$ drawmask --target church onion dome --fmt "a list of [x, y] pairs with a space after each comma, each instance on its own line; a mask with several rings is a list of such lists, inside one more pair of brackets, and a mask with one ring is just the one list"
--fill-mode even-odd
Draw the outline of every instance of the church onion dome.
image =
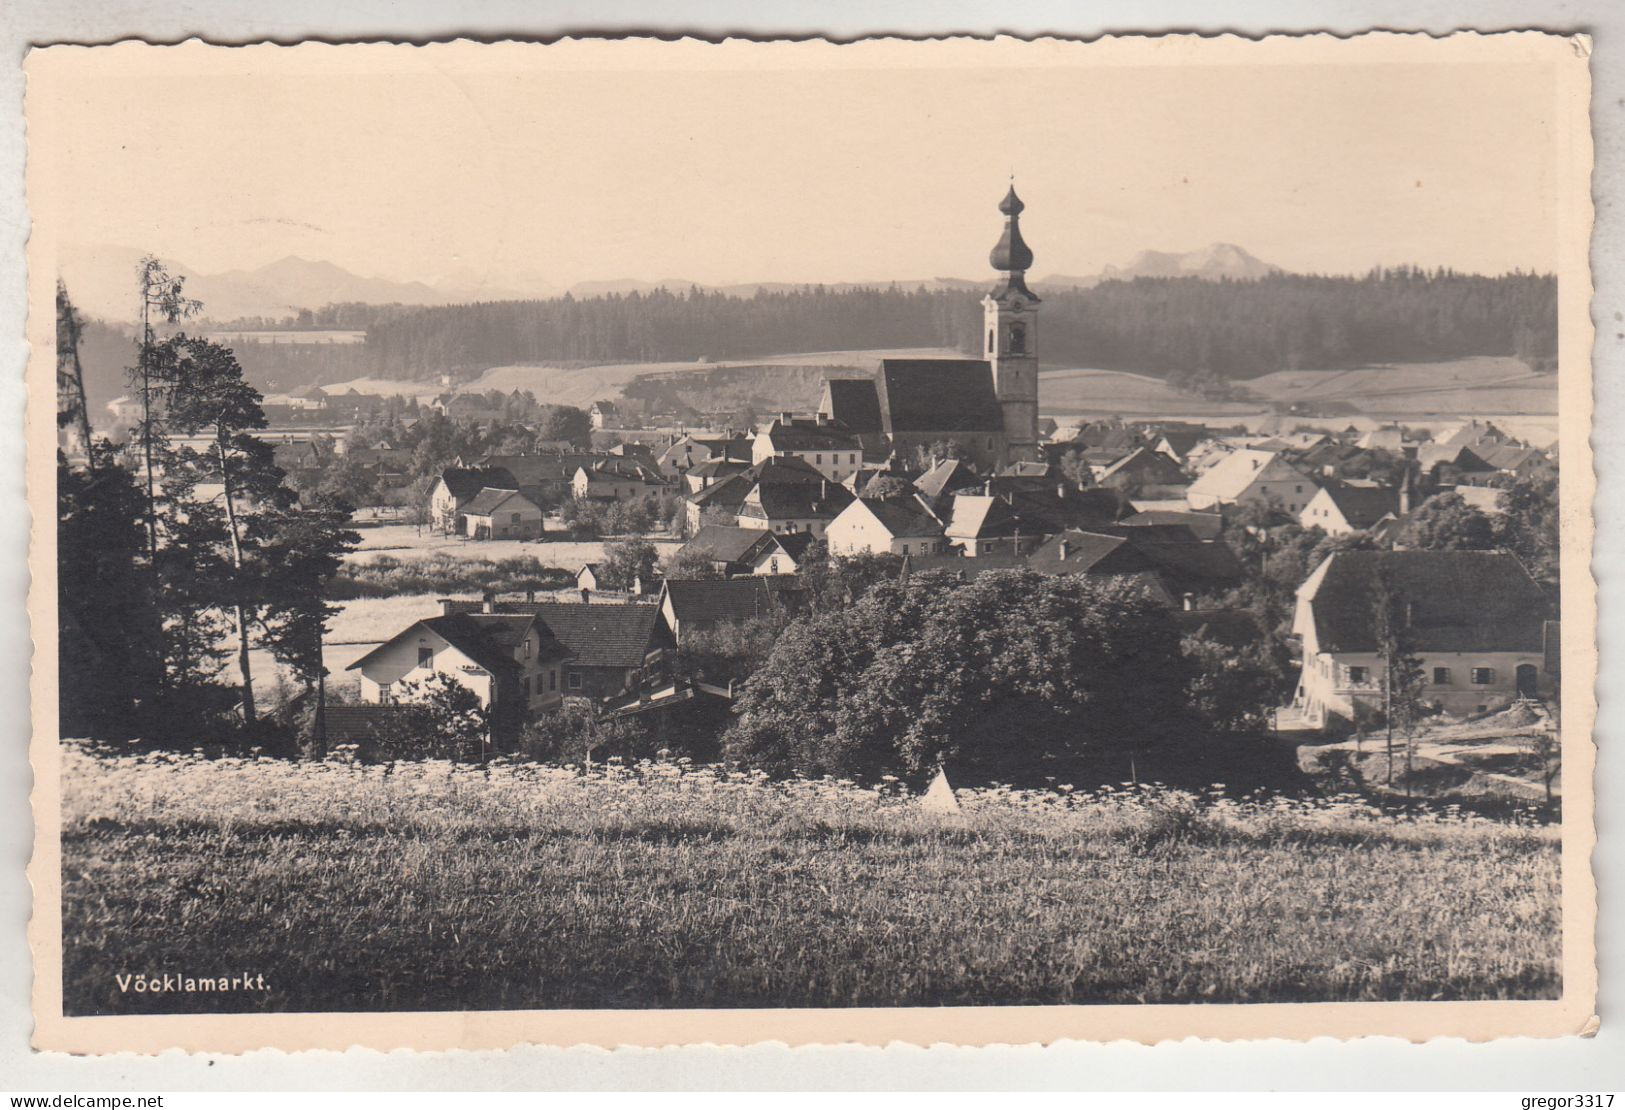
[[1034, 261], [1032, 252], [1023, 239], [1019, 227], [1019, 214], [1025, 207], [1012, 187], [998, 208], [1007, 218], [1004, 231], [990, 255], [991, 266], [998, 270], [1008, 272], [1019, 272], [1029, 269]]

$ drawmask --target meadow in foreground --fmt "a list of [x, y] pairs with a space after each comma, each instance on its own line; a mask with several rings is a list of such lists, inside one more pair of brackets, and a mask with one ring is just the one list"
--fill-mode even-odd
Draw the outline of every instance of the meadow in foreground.
[[[63, 879], [64, 985], [67, 1013], [514, 1008], [949, 1005], [1053, 1003], [1543, 998], [1560, 993], [1557, 831], [1444, 815], [1397, 822], [1352, 802], [1240, 801], [1147, 788], [1077, 792], [961, 791], [961, 814], [928, 813], [889, 783], [873, 789], [831, 780], [770, 783], [763, 776], [669, 763], [577, 771], [517, 764], [475, 769], [434, 762], [376, 766], [163, 755], [95, 755], [71, 745], [64, 752]], [[263, 987], [218, 993], [133, 991], [130, 977], [263, 975]]]

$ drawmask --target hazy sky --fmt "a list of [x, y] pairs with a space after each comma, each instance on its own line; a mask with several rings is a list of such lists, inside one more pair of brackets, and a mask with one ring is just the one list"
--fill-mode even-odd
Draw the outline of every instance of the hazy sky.
[[1543, 71], [1532, 65], [1087, 65], [1008, 65], [932, 68], [551, 69], [543, 53], [469, 65], [433, 50], [352, 68], [330, 47], [323, 62], [293, 76], [286, 53], [225, 53], [202, 66], [163, 64], [163, 81], [131, 71], [32, 75], [55, 99], [50, 117], [31, 119], [31, 157], [50, 157], [62, 238], [143, 247], [204, 272], [259, 265], [289, 254], [329, 260], [361, 274], [432, 281], [460, 271], [496, 283], [680, 277], [703, 281], [836, 281], [985, 276], [1009, 172], [1028, 205], [1023, 227], [1037, 257], [1035, 275], [1090, 273], [1146, 248], [1177, 251], [1230, 241], [1290, 270], [1347, 272], [1398, 261], [1490, 272], [1556, 266], [1553, 105]]

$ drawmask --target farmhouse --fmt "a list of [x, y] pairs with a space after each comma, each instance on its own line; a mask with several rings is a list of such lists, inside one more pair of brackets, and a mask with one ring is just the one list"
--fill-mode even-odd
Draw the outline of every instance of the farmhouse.
[[657, 606], [664, 627], [676, 643], [681, 644], [684, 636], [725, 625], [737, 625], [785, 611], [793, 612], [800, 604], [800, 591], [784, 585], [786, 580], [763, 576], [747, 576], [721, 580], [667, 580], [663, 583]]
[[703, 553], [708, 556], [714, 569], [723, 576], [779, 574], [795, 573], [814, 537], [807, 533], [783, 534], [761, 529], [719, 525], [705, 525], [682, 549], [682, 553]]
[[1192, 482], [1174, 461], [1166, 455], [1144, 447], [1138, 447], [1103, 469], [1096, 480], [1101, 487], [1116, 489], [1147, 498], [1176, 498], [1186, 496]]
[[[944, 533], [947, 543], [968, 557], [984, 557], [1001, 553], [1014, 554], [1021, 534], [1021, 520], [1004, 498], [978, 492], [961, 492], [953, 496]], [[1028, 529], [1028, 538], [1035, 543], [1041, 538]]]
[[990, 262], [1004, 277], [983, 300], [984, 359], [884, 359], [874, 379], [827, 381], [818, 411], [856, 435], [863, 446], [882, 446], [909, 456], [916, 448], [943, 441], [958, 443], [978, 464], [992, 471], [1012, 461], [1038, 459], [1038, 373], [1035, 321], [1040, 300], [1025, 285], [1025, 273], [1034, 259], [1019, 230], [1019, 216], [1025, 207], [1012, 187], [999, 206], [1007, 221], [1002, 235], [990, 255]]
[[935, 554], [945, 546], [943, 526], [917, 496], [895, 499], [859, 498], [854, 500], [827, 526], [826, 539], [831, 555], [880, 554]]
[[1314, 495], [1299, 515], [1299, 523], [1305, 528], [1318, 528], [1332, 535], [1344, 535], [1358, 531], [1367, 531], [1386, 518], [1403, 516], [1409, 511], [1408, 494], [1403, 490], [1371, 484], [1329, 482]]
[[571, 654], [535, 616], [476, 611], [448, 613], [416, 622], [348, 667], [359, 671], [362, 701], [377, 704], [392, 704], [421, 697], [421, 684], [438, 675], [453, 679], [473, 692], [484, 707], [512, 706], [531, 713], [559, 703], [562, 665]]
[[1048, 573], [1139, 574], [1153, 575], [1170, 597], [1212, 595], [1240, 585], [1245, 573], [1234, 551], [1223, 540], [1203, 541], [1185, 525], [1103, 525], [1091, 530], [1068, 529], [1033, 550], [1028, 561], [1033, 568]]
[[661, 473], [669, 478], [675, 478], [697, 465], [715, 460], [722, 459], [749, 464], [752, 458], [753, 441], [745, 436], [698, 437], [685, 433], [665, 446], [657, 455], [656, 464]]
[[1204, 510], [1233, 505], [1277, 504], [1281, 510], [1295, 517], [1302, 512], [1316, 492], [1316, 484], [1278, 453], [1251, 449], [1241, 449], [1233, 452], [1202, 474], [1189, 489], [1187, 499], [1191, 509]]
[[619, 410], [614, 402], [605, 400], [593, 402], [589, 410], [589, 416], [592, 428], [598, 430], [616, 428], [620, 426], [621, 419]]
[[794, 419], [790, 413], [783, 413], [754, 438], [752, 461], [757, 464], [769, 458], [797, 458], [810, 465], [830, 481], [843, 482], [861, 467], [863, 459], [862, 447], [856, 435], [824, 414], [811, 421]]
[[1552, 692], [1552, 677], [1543, 669], [1551, 603], [1515, 556], [1508, 553], [1475, 551], [1351, 551], [1331, 554], [1298, 589], [1293, 631], [1302, 641], [1302, 669], [1294, 701], [1311, 723], [1322, 727], [1335, 718], [1353, 722], [1359, 714], [1380, 714], [1384, 698], [1384, 661], [1378, 635], [1378, 609], [1383, 592], [1388, 594], [1400, 641], [1421, 666], [1423, 701], [1454, 715], [1491, 710], [1516, 697], [1546, 697]]
[[696, 464], [681, 472], [680, 477], [684, 493], [697, 493], [731, 477], [743, 473], [749, 469], [751, 464], [747, 462], [724, 458], [713, 458]]
[[665, 482], [652, 469], [637, 461], [612, 458], [600, 458], [591, 464], [578, 467], [573, 477], [571, 488], [572, 496], [579, 500], [635, 500], [665, 490]]
[[441, 599], [442, 610], [449, 614], [476, 614], [486, 610], [499, 615], [534, 618], [567, 651], [560, 667], [559, 693], [568, 697], [606, 698], [666, 680], [667, 653], [674, 644], [661, 621], [658, 606], [645, 602], [617, 602], [599, 605], [570, 602], [495, 601], [487, 602]]
[[543, 510], [534, 502], [519, 491], [487, 488], [462, 508], [466, 536], [476, 540], [507, 539], [535, 539], [543, 534]]
[[430, 510], [433, 526], [443, 532], [463, 532], [465, 528], [463, 514], [466, 507], [486, 489], [519, 490], [519, 485], [510, 472], [500, 468], [475, 468], [449, 467], [442, 471], [430, 494]]

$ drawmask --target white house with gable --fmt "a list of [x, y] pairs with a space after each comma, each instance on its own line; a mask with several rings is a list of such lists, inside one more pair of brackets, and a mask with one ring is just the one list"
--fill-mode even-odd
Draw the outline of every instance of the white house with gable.
[[1241, 449], [1233, 452], [1201, 475], [1187, 492], [1187, 502], [1193, 510], [1211, 510], [1230, 505], [1277, 503], [1283, 511], [1295, 517], [1302, 513], [1319, 489], [1316, 483], [1276, 452], [1253, 449]]

